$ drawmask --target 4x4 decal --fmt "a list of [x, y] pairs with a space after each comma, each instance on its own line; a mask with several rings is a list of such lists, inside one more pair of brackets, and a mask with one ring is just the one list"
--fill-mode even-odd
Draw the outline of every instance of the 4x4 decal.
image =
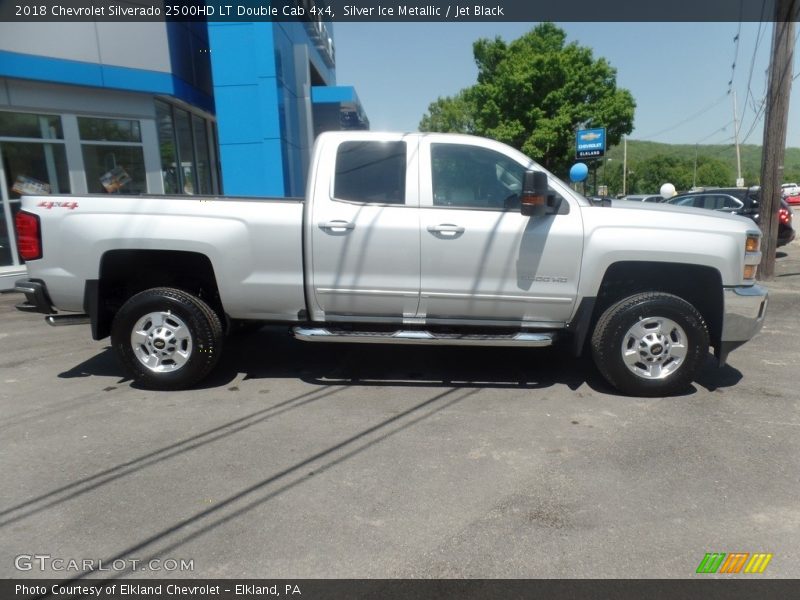
[[71, 201], [69, 202], [62, 202], [42, 201], [36, 206], [41, 207], [48, 209], [51, 209], [55, 207], [62, 208], [66, 208], [72, 210], [79, 206], [78, 202]]

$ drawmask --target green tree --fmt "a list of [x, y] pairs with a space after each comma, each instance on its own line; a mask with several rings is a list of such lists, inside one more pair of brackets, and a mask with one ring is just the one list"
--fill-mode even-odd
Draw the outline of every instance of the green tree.
[[566, 42], [566, 32], [551, 23], [543, 23], [518, 39], [508, 43], [498, 37], [493, 40], [480, 39], [473, 44], [473, 51], [478, 70], [478, 82], [451, 98], [440, 98], [430, 105], [419, 126], [421, 131], [448, 131], [472, 133], [496, 139], [517, 148], [560, 175], [566, 175], [570, 165], [575, 162], [575, 131], [582, 127], [606, 127], [608, 146], [618, 144], [622, 136], [632, 130], [635, 103], [629, 91], [616, 87], [616, 71], [604, 58], [594, 59], [592, 49]]
[[663, 183], [672, 183], [678, 191], [684, 191], [692, 188], [693, 172], [693, 162], [678, 157], [660, 154], [636, 163], [633, 168], [638, 176], [635, 190], [639, 193], [657, 193]]
[[440, 97], [428, 106], [428, 112], [423, 117], [418, 128], [423, 131], [474, 133], [475, 127], [467, 94], [463, 91], [453, 97]]
[[657, 193], [663, 183], [672, 183], [678, 191], [686, 191], [694, 185], [701, 187], [726, 187], [734, 184], [735, 175], [731, 166], [724, 161], [716, 158], [701, 155], [697, 159], [696, 174], [694, 159], [672, 154], [659, 154], [631, 163], [630, 168], [636, 174], [636, 178], [629, 178], [628, 187], [631, 193]]
[[718, 159], [699, 156], [697, 162], [696, 185], [706, 187], [726, 187], [735, 184], [735, 176], [733, 167]]

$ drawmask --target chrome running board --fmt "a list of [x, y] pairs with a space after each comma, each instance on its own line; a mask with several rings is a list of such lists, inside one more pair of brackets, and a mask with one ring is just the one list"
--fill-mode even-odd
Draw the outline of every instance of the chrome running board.
[[45, 317], [45, 321], [52, 326], [61, 326], [85, 324], [89, 324], [91, 321], [89, 315], [83, 314], [60, 314], [58, 315], [50, 315]]
[[382, 332], [368, 331], [353, 331], [298, 326], [291, 329], [295, 338], [303, 341], [320, 342], [369, 343], [438, 345], [479, 346], [513, 346], [544, 347], [552, 345], [555, 339], [555, 333], [543, 333], [521, 332], [509, 334], [474, 334], [442, 333], [426, 331], [404, 330]]

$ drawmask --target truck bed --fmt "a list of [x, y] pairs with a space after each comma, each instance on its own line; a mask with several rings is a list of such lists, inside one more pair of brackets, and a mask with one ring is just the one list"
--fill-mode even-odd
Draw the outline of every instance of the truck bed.
[[[217, 196], [109, 195], [80, 195], [27, 196], [22, 199], [22, 209], [41, 218], [43, 258], [28, 265], [31, 276], [46, 280], [53, 305], [59, 310], [84, 311], [84, 282], [98, 279], [106, 252], [125, 250], [174, 250], [200, 253], [210, 260], [226, 312], [234, 319], [296, 320], [299, 312], [305, 308], [303, 281], [302, 246], [303, 198], [246, 198]], [[270, 302], [263, 301], [268, 293]]]

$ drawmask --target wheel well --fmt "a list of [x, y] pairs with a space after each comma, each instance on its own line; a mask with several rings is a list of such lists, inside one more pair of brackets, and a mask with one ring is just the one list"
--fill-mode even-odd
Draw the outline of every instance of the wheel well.
[[116, 250], [105, 253], [101, 259], [99, 281], [96, 287], [96, 302], [87, 302], [90, 306], [94, 304], [97, 308], [91, 312], [93, 337], [98, 340], [110, 335], [111, 323], [117, 311], [130, 297], [146, 289], [157, 287], [170, 287], [179, 289], [203, 299], [219, 316], [225, 324], [225, 315], [220, 298], [215, 275], [210, 260], [204, 255], [192, 252], [160, 250]]
[[698, 310], [706, 322], [712, 346], [717, 347], [721, 338], [723, 314], [723, 297], [721, 276], [718, 270], [708, 266], [653, 262], [626, 261], [612, 264], [606, 272], [600, 286], [592, 317], [591, 331], [600, 316], [607, 308], [619, 300], [639, 292], [654, 291], [672, 294], [686, 300]]

